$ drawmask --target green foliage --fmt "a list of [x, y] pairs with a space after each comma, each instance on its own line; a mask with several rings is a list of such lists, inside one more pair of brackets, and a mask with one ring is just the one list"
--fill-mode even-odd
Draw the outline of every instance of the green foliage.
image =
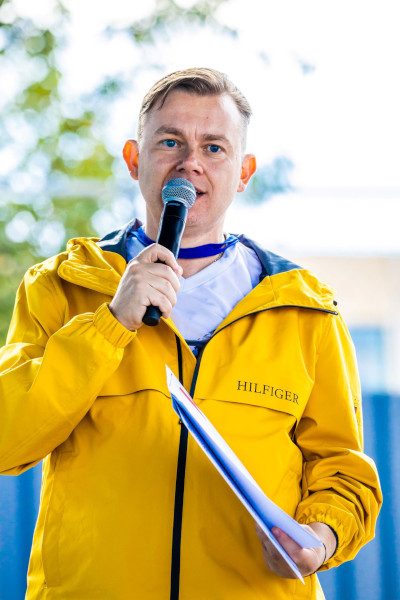
[[[61, 73], [58, 67], [58, 51], [65, 43], [65, 26], [68, 20], [68, 12], [59, 1], [55, 6], [54, 27], [42, 29], [31, 20], [17, 17], [10, 23], [0, 22], [0, 31], [5, 41], [1, 53], [0, 60], [9, 69], [15, 65], [21, 74], [17, 94], [3, 107], [3, 120], [0, 126], [1, 151], [6, 155], [18, 154], [8, 172], [0, 177], [0, 337], [4, 339], [14, 301], [16, 289], [27, 267], [62, 249], [70, 237], [97, 235], [91, 219], [99, 207], [112, 205], [114, 189], [109, 180], [114, 178], [113, 167], [115, 157], [106, 148], [96, 116], [96, 95], [81, 103], [73, 117], [69, 117], [60, 94]], [[104, 89], [98, 92], [104, 95], [114, 91], [112, 82], [105, 82]], [[12, 3], [3, 1], [2, 9]]]
[[175, 27], [189, 26], [195, 24], [205, 24], [213, 26], [220, 30], [231, 34], [236, 35], [235, 31], [225, 26], [221, 25], [215, 17], [215, 13], [219, 6], [228, 0], [200, 0], [194, 3], [191, 7], [186, 9], [180, 6], [173, 0], [157, 0], [155, 8], [152, 14], [134, 23], [128, 30], [137, 44], [150, 43], [154, 43], [156, 35], [162, 33], [166, 33], [169, 27], [177, 28]]

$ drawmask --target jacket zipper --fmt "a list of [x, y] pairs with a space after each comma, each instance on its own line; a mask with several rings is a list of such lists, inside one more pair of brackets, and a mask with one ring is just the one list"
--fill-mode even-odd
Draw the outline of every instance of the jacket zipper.
[[[181, 542], [184, 490], [188, 436], [188, 430], [180, 421], [181, 428], [178, 457], [175, 496], [172, 546], [171, 567], [171, 577], [170, 600], [179, 600], [180, 570]], [[212, 337], [227, 327], [247, 316], [274, 309], [291, 307], [296, 308], [303, 308], [327, 313], [337, 315], [336, 311], [293, 305], [283, 305], [276, 307], [272, 307], [244, 315], [228, 324], [219, 330]], [[205, 346], [203, 346], [199, 352], [190, 390], [190, 394], [193, 398], [196, 385], [200, 365]], [[181, 343], [177, 335], [176, 337], [179, 374], [179, 381], [183, 386], [183, 367]]]
[[[187, 428], [180, 421], [181, 429], [178, 456], [175, 496], [172, 546], [171, 569], [171, 579], [170, 600], [179, 600], [180, 568], [181, 540], [182, 524], [183, 502], [186, 464], [188, 433]], [[199, 352], [193, 377], [191, 387], [190, 394], [193, 395], [197, 378], [202, 355], [204, 350], [204, 346]], [[178, 355], [179, 375], [179, 379], [183, 386], [183, 369], [181, 344], [177, 335], [176, 337]]]

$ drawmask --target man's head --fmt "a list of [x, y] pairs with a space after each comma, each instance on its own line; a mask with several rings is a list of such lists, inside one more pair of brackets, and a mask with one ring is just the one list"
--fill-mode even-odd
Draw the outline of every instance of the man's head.
[[146, 203], [146, 233], [155, 240], [162, 209], [161, 190], [168, 181], [177, 177], [186, 179], [194, 185], [197, 193], [196, 201], [189, 212], [183, 239], [184, 244], [188, 238], [221, 242], [225, 215], [236, 193], [244, 190], [256, 168], [255, 156], [244, 153], [245, 133], [251, 111], [248, 102], [226, 76], [210, 69], [190, 69], [169, 75], [154, 85], [145, 98], [140, 115], [138, 140], [128, 140], [124, 146], [123, 155], [132, 178], [139, 181], [141, 191]]
[[213, 69], [207, 68], [190, 68], [183, 70], [174, 72], [162, 78], [153, 85], [144, 98], [142, 104], [139, 115], [138, 130], [138, 141], [140, 145], [143, 134], [143, 128], [148, 114], [151, 110], [163, 108], [162, 107], [168, 95], [174, 90], [180, 90], [201, 96], [215, 96], [226, 94], [232, 98], [242, 118], [243, 130], [243, 154], [245, 150], [247, 128], [252, 111], [249, 103], [245, 97], [240, 91], [228, 78], [225, 74]]

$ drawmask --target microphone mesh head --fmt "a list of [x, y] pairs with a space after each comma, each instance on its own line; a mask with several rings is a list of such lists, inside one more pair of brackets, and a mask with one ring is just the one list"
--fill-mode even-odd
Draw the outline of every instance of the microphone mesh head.
[[194, 203], [196, 199], [196, 191], [194, 187], [191, 182], [185, 179], [181, 178], [176, 178], [169, 181], [165, 185], [162, 190], [162, 199], [164, 204], [173, 199], [179, 201], [183, 204], [189, 209]]

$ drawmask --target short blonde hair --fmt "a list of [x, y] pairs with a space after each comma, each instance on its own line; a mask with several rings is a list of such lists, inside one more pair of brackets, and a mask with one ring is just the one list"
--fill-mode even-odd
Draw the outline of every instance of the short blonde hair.
[[232, 98], [235, 103], [242, 118], [243, 126], [243, 139], [245, 143], [247, 128], [252, 112], [250, 105], [246, 98], [240, 91], [228, 78], [225, 74], [210, 68], [191, 68], [174, 72], [162, 78], [154, 84], [144, 98], [142, 104], [139, 115], [138, 130], [138, 141], [140, 141], [143, 135], [143, 130], [146, 116], [158, 102], [161, 109], [170, 92], [177, 89], [202, 96], [227, 94]]

